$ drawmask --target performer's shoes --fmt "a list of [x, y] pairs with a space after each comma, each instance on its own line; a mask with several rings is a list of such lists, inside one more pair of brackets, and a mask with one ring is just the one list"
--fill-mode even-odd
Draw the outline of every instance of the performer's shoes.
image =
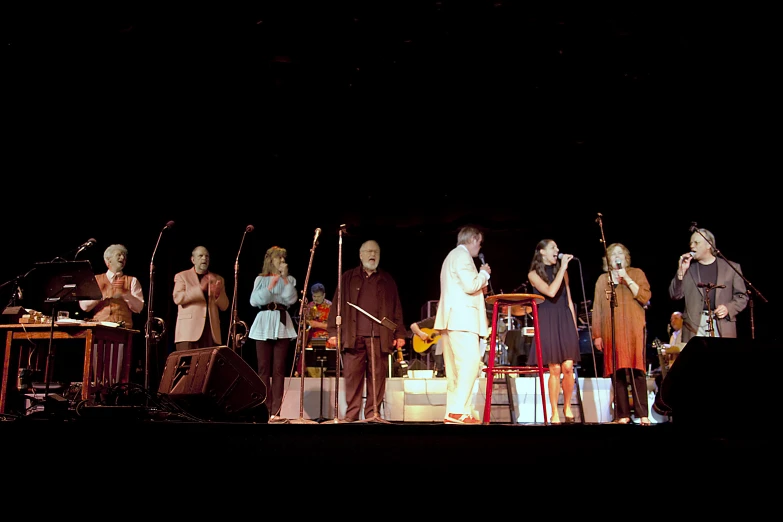
[[444, 420], [444, 424], [482, 424], [481, 421], [469, 415], [465, 414], [447, 414]]
[[647, 417], [642, 417], [640, 420], [640, 425], [645, 426], [650, 426], [651, 424], [651, 422], [649, 418]]
[[618, 424], [629, 424], [631, 423], [631, 419], [628, 417], [624, 417], [619, 419], [615, 422]]
[[289, 423], [288, 419], [275, 415], [270, 416], [268, 423], [286, 424]]
[[575, 417], [571, 416], [564, 416], [565, 420], [565, 424], [570, 424], [575, 423]]
[[558, 416], [558, 420], [554, 420], [553, 421], [554, 417], [550, 417], [550, 424], [557, 425], [561, 424], [561, 422]]

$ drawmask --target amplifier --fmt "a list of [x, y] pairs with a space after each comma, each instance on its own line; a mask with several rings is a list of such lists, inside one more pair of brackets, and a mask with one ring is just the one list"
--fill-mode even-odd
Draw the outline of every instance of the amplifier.
[[429, 300], [422, 306], [421, 311], [421, 319], [425, 319], [429, 317], [432, 317], [436, 315], [438, 306], [439, 300]]

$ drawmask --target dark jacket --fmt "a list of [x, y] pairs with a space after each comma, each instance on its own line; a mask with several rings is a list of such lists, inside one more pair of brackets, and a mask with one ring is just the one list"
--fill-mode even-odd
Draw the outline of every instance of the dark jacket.
[[[401, 304], [396, 283], [389, 273], [378, 268], [378, 286], [379, 319], [387, 318], [397, 325], [394, 331], [378, 324], [381, 341], [381, 352], [386, 353], [393, 353], [392, 341], [396, 338], [406, 339], [406, 333]], [[363, 280], [363, 267], [359, 266], [342, 274], [340, 290], [342, 294], [339, 307], [342, 319], [340, 337], [341, 348], [353, 348], [355, 344], [357, 321], [359, 311], [353, 307], [348, 305], [347, 302], [358, 304], [358, 296]], [[329, 337], [337, 337], [337, 332], [336, 320], [338, 311], [338, 298], [336, 289], [327, 321]]]
[[[715, 319], [720, 337], [731, 338], [737, 338], [737, 315], [744, 310], [748, 303], [748, 297], [744, 280], [741, 276], [741, 269], [739, 263], [732, 263], [736, 271], [723, 259], [717, 257], [717, 284], [726, 288], [716, 288], [715, 301], [710, 303], [710, 309], [713, 310], [722, 304], [728, 308], [728, 315], [722, 319]], [[695, 261], [690, 266], [684, 277], [680, 280], [675, 276], [670, 283], [669, 290], [670, 297], [675, 300], [684, 299], [685, 303], [683, 315], [682, 342], [686, 343], [697, 333], [706, 296], [703, 288], [698, 288], [698, 282], [694, 274]]]

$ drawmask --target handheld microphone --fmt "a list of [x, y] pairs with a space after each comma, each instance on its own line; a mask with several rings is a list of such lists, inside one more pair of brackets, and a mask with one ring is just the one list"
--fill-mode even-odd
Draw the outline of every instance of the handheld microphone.
[[[485, 258], [483, 253], [479, 253], [478, 256], [482, 264], [486, 264]], [[494, 295], [494, 291], [492, 287], [491, 281], [488, 281], [488, 287], [490, 295]]]
[[622, 264], [619, 259], [615, 259], [615, 263], [617, 270], [622, 269]]
[[[559, 253], [558, 255], [558, 259], [562, 259], [565, 254], [563, 253]], [[573, 260], [577, 260], [579, 259], [575, 256], [573, 256], [572, 258]]]

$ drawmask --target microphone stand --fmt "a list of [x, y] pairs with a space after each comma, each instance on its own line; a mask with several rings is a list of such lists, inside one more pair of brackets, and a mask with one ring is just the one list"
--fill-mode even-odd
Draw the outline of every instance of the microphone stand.
[[[304, 308], [305, 310], [306, 292], [308, 287], [311, 271], [313, 259], [318, 240], [320, 229], [317, 228], [310, 253], [310, 257], [303, 287], [303, 295], [300, 302], [298, 329], [294, 360], [297, 361], [297, 354], [299, 358], [298, 366], [300, 371], [299, 418], [288, 422], [292, 424], [319, 424], [316, 420], [304, 419], [304, 350], [306, 346], [307, 334], [306, 322]], [[322, 399], [319, 395], [319, 402], [322, 403]]]
[[747, 288], [746, 294], [747, 293], [749, 300], [751, 331], [751, 338], [755, 340], [755, 327], [753, 299], [752, 293], [755, 293], [765, 303], [769, 302], [756, 287], [729, 261], [701, 231], [696, 223], [692, 221], [691, 232], [697, 232], [710, 246], [715, 255], [723, 259], [734, 272], [742, 278]]
[[[601, 231], [601, 242], [604, 248], [605, 261], [609, 270], [607, 274], [610, 290], [609, 301], [610, 299], [610, 315], [611, 329], [612, 351], [613, 370], [612, 379], [614, 387], [615, 399], [615, 406], [613, 414], [613, 421], [617, 421], [616, 396], [618, 392], [616, 375], [618, 371], [618, 359], [615, 332], [616, 328], [615, 323], [615, 309], [618, 305], [616, 290], [616, 285], [613, 280], [611, 275], [612, 265], [611, 265], [603, 228], [602, 218], [602, 214], [598, 212], [597, 222]], [[627, 394], [627, 390], [622, 391]], [[606, 349], [606, 343], [603, 348]]]
[[341, 313], [342, 291], [342, 251], [343, 235], [346, 230], [345, 224], [341, 224], [338, 234], [338, 269], [337, 288], [336, 311], [336, 364], [334, 400], [334, 417], [330, 424], [337, 424], [342, 422], [339, 419], [339, 386], [341, 375], [341, 330], [342, 318]]
[[[374, 325], [371, 321], [370, 344], [370, 363], [373, 409], [373, 416], [360, 422], [374, 422], [390, 424], [388, 420], [383, 419], [378, 412], [376, 374], [376, 360], [374, 346]], [[349, 302], [347, 303], [352, 306], [375, 322], [384, 326], [393, 331], [397, 326], [385, 317], [381, 320], [354, 304]]]
[[725, 285], [718, 285], [710, 283], [706, 283], [703, 287], [704, 289], [706, 302], [708, 310], [708, 328], [709, 336], [714, 338], [715, 334], [714, 313], [710, 302], [709, 293], [712, 289], [719, 288], [725, 288]]
[[227, 345], [236, 352], [241, 348], [240, 344], [236, 338], [236, 328], [238, 323], [237, 316], [238, 318], [237, 305], [238, 281], [239, 259], [247, 232], [253, 231], [254, 229], [253, 225], [248, 225], [243, 233], [239, 248], [234, 265], [234, 283], [230, 317], [230, 321], [228, 333], [228, 341]]
[[147, 392], [147, 397], [149, 400], [150, 394], [149, 382], [150, 368], [150, 362], [152, 345], [157, 342], [157, 338], [152, 329], [152, 324], [155, 319], [153, 311], [154, 283], [154, 272], [155, 274], [154, 258], [164, 231], [171, 225], [167, 224], [161, 231], [158, 238], [151, 257], [149, 277], [148, 306], [148, 316], [145, 328], [145, 364], [144, 387]]

